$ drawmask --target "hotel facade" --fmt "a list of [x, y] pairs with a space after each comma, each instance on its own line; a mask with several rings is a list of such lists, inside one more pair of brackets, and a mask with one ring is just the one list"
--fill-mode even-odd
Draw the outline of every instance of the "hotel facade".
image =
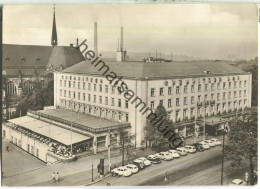
[[[54, 106], [59, 108], [72, 110], [80, 113], [92, 115], [104, 120], [108, 120], [120, 123], [129, 123], [131, 126], [131, 132], [136, 135], [134, 143], [138, 147], [144, 145], [145, 139], [145, 134], [146, 118], [151, 112], [142, 113], [144, 105], [154, 111], [161, 102], [168, 112], [168, 117], [173, 121], [176, 126], [176, 131], [185, 137], [191, 136], [194, 132], [188, 126], [194, 127], [194, 120], [198, 119], [197, 124], [201, 126], [200, 119], [206, 116], [206, 120], [212, 125], [215, 120], [223, 115], [231, 114], [247, 107], [251, 107], [251, 95], [252, 77], [251, 73], [244, 72], [223, 62], [208, 61], [188, 62], [177, 62], [165, 63], [154, 62], [150, 63], [142, 62], [107, 62], [106, 65], [126, 83], [129, 89], [133, 91], [135, 95], [132, 100], [126, 99], [115, 87], [114, 88], [103, 74], [104, 70], [99, 70], [100, 66], [95, 67], [85, 60], [62, 71], [54, 73]], [[223, 129], [223, 124], [218, 124], [215, 131]], [[138, 99], [133, 101], [136, 96]]]

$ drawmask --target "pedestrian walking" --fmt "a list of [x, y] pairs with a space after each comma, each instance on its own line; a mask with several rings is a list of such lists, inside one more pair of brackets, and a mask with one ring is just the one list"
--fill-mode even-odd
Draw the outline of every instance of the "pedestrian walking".
[[55, 179], [55, 181], [59, 181], [59, 172], [56, 172]]
[[55, 172], [53, 172], [52, 175], [52, 180], [55, 181], [56, 180], [55, 177]]

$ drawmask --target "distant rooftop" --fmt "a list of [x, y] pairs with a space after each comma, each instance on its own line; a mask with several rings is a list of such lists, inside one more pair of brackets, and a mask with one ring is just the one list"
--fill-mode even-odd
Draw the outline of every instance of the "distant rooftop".
[[[201, 75], [212, 75], [235, 74], [241, 74], [246, 73], [236, 68], [231, 66], [224, 62], [206, 61], [191, 61], [187, 62], [183, 61], [184, 62], [106, 62], [106, 65], [110, 68], [110, 72], [113, 71], [119, 76], [123, 76], [127, 78], [138, 78], [145, 79], [143, 78], [164, 77], [192, 76]], [[103, 65], [101, 64], [96, 67], [92, 66], [89, 61], [83, 61], [62, 71], [62, 73], [72, 73], [92, 75], [102, 75], [106, 69], [99, 71], [97, 70]], [[204, 73], [209, 70], [209, 73]]]

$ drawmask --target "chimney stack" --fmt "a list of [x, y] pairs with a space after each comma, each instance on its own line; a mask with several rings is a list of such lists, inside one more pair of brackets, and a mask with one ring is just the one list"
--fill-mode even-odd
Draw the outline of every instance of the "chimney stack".
[[121, 39], [120, 48], [122, 52], [123, 50], [123, 27], [121, 27]]
[[97, 40], [97, 22], [94, 22], [94, 51], [97, 57], [98, 53]]

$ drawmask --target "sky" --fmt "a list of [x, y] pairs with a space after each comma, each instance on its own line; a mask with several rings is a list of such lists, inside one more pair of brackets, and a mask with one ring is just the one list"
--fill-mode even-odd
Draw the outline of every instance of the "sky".
[[[58, 4], [56, 7], [56, 22], [58, 37], [58, 45], [65, 46], [75, 42], [78, 37], [80, 42], [86, 39], [90, 49], [93, 49], [94, 29], [94, 21], [98, 21], [98, 51], [116, 51], [120, 34], [120, 27], [124, 26], [124, 47], [131, 52], [160, 52], [165, 53], [182, 54], [197, 57], [211, 59], [228, 59], [252, 58], [257, 56], [257, 30], [258, 12], [256, 4], [170, 4], [166, 5], [158, 4], [99, 4], [85, 5], [87, 4], [75, 5], [62, 5]], [[3, 44], [9, 44], [50, 45], [53, 17], [53, 5], [5, 5], [3, 11]]]

